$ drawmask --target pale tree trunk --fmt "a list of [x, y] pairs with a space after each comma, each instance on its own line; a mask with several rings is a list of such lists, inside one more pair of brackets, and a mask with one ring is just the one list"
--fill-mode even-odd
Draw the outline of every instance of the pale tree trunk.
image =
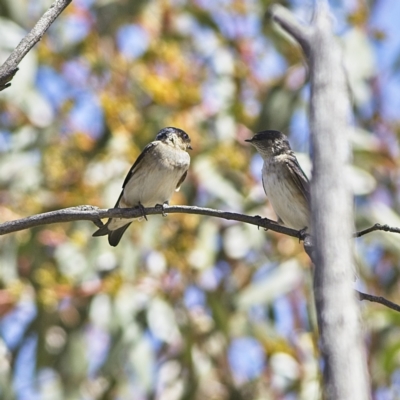
[[353, 286], [354, 270], [352, 230], [353, 226], [352, 195], [347, 179], [350, 154], [349, 139], [350, 130], [349, 121], [350, 115], [349, 98], [340, 47], [332, 32], [332, 23], [327, 2], [321, 1], [317, 5], [310, 28], [299, 25], [287, 10], [279, 6], [274, 6], [271, 11], [272, 18], [299, 42], [307, 58], [311, 84], [310, 117], [311, 138], [313, 153], [313, 175], [311, 186], [313, 238], [313, 260], [315, 264], [314, 292], [320, 336], [320, 347], [324, 362], [324, 398], [339, 400], [362, 400], [370, 398], [370, 388], [358, 304]]

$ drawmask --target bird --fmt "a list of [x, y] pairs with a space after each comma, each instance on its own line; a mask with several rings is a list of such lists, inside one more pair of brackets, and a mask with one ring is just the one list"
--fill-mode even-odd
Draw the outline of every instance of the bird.
[[298, 230], [310, 230], [310, 192], [309, 181], [302, 169], [294, 153], [291, 149], [288, 139], [282, 132], [275, 130], [266, 130], [256, 133], [251, 139], [244, 140], [251, 143], [256, 149], [263, 159], [262, 176], [262, 181], [264, 190], [278, 218], [278, 222], [282, 223], [286, 226]]
[[[167, 204], [175, 191], [179, 191], [181, 185], [186, 178], [190, 163], [190, 157], [187, 150], [192, 150], [190, 137], [187, 133], [180, 129], [173, 127], [167, 127], [160, 130], [153, 141], [146, 146], [134, 163], [128, 173], [123, 183], [121, 193], [114, 208], [127, 208], [140, 207], [143, 212], [143, 216], [147, 219], [143, 208]], [[108, 235], [108, 241], [111, 246], [117, 246], [122, 236], [134, 219], [110, 218], [107, 223], [95, 232], [91, 236], [103, 236]]]

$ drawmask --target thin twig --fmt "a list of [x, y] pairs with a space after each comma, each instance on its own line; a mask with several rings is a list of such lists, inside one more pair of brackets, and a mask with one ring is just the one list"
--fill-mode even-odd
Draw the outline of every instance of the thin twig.
[[378, 303], [384, 305], [389, 308], [398, 312], [400, 312], [400, 306], [380, 296], [376, 296], [361, 292], [357, 291], [356, 291], [358, 295], [360, 300], [366, 300], [372, 302]]
[[[93, 222], [98, 226], [102, 225], [100, 220], [106, 218], [137, 218], [142, 216], [142, 210], [138, 208], [125, 209], [121, 208], [107, 209], [100, 209], [96, 207], [88, 205], [73, 207], [35, 215], [28, 217], [0, 224], [0, 235], [3, 235], [47, 224], [84, 220], [88, 220]], [[160, 207], [144, 208], [146, 215], [162, 214], [163, 212], [174, 213], [197, 214], [242, 222], [257, 226], [267, 230], [271, 230], [277, 232], [301, 239], [303, 238], [302, 232], [283, 226], [272, 220], [258, 216], [250, 216], [243, 214], [193, 206], [171, 206], [165, 205], [163, 209]]]
[[30, 33], [25, 36], [0, 68], [0, 91], [1, 91], [10, 86], [10, 82], [18, 70], [18, 65], [25, 56], [38, 41], [40, 41], [44, 34], [55, 20], [61, 13], [71, 2], [73, 0], [56, 0], [44, 14], [30, 32]]
[[395, 227], [391, 227], [387, 225], [382, 225], [378, 223], [376, 223], [376, 224], [370, 227], [360, 231], [356, 232], [355, 232], [353, 236], [357, 238], [365, 235], [372, 232], [377, 231], [382, 231], [396, 233], [400, 233], [400, 228]]

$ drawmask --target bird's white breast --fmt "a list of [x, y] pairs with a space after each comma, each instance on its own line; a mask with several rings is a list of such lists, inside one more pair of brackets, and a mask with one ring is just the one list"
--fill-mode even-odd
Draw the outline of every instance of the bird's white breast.
[[309, 211], [305, 200], [295, 185], [291, 184], [290, 178], [288, 175], [288, 171], [282, 164], [268, 160], [264, 160], [264, 164], [262, 170], [263, 186], [269, 200], [276, 214], [283, 222], [287, 226], [299, 230], [309, 226]]
[[[188, 170], [190, 163], [190, 157], [187, 152], [159, 142], [159, 144], [148, 151], [135, 169], [132, 175], [124, 187], [122, 196], [117, 206], [123, 208], [134, 207], [140, 204], [146, 207], [152, 207], [158, 204], [162, 204], [170, 200], [183, 174]], [[115, 218], [109, 222], [109, 227], [112, 231], [134, 220]]]
[[160, 144], [153, 149], [155, 150], [145, 154], [145, 158], [134, 172], [131, 178], [128, 182], [125, 187], [121, 206], [130, 207], [137, 206], [139, 203], [146, 207], [154, 206], [157, 204], [162, 204], [170, 199], [175, 190], [178, 183], [184, 173], [188, 169], [190, 162], [190, 157], [186, 151], [180, 150], [164, 144]]

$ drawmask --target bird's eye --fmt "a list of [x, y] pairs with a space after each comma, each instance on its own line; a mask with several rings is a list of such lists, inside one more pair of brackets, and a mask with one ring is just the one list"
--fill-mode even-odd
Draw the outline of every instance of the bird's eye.
[[183, 137], [184, 139], [188, 139], [189, 138], [188, 134], [184, 133]]

